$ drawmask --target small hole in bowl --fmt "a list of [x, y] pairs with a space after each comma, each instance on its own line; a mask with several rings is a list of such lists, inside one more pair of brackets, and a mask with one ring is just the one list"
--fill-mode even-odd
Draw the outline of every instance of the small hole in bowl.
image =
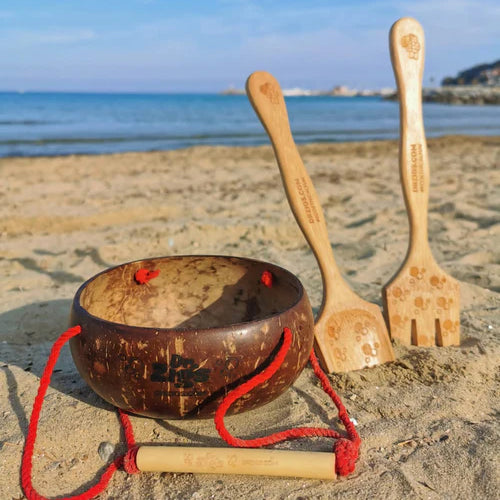
[[[214, 328], [264, 319], [292, 308], [300, 299], [303, 292], [299, 281], [293, 274], [276, 266], [253, 260], [234, 257], [206, 256], [184, 256], [152, 259], [124, 264], [106, 271], [89, 280], [82, 288], [79, 304], [92, 315], [111, 322], [141, 327], [199, 329]], [[134, 274], [139, 268], [160, 269], [160, 275], [145, 285], [138, 285], [134, 279]], [[262, 284], [260, 278], [265, 269], [273, 273], [273, 287], [269, 288]]]

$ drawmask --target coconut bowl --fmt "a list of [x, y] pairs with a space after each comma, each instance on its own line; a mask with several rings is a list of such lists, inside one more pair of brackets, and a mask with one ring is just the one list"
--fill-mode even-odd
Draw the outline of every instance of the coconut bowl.
[[[298, 278], [288, 271], [275, 265], [245, 258], [221, 256], [177, 256], [155, 258], [127, 263], [104, 271], [85, 282], [76, 293], [71, 310], [71, 324], [81, 326], [83, 332], [70, 340], [71, 353], [78, 371], [92, 389], [112, 405], [136, 414], [162, 419], [205, 418], [213, 416], [217, 407], [228, 392], [261, 371], [270, 363], [280, 346], [284, 327], [289, 327], [293, 335], [293, 342], [282, 365], [272, 378], [234, 403], [229, 413], [238, 413], [258, 407], [272, 401], [290, 387], [306, 365], [313, 342], [313, 316], [307, 295]], [[133, 277], [139, 269], [160, 270], [159, 276], [144, 284], [137, 283]], [[273, 283], [270, 288], [260, 281], [264, 270], [272, 273]]]

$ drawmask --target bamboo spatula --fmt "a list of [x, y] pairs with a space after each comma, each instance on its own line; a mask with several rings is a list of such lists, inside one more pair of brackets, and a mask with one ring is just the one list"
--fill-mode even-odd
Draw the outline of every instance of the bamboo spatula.
[[413, 18], [402, 18], [393, 25], [390, 32], [390, 53], [398, 89], [400, 108], [400, 136], [399, 153], [400, 175], [410, 226], [410, 241], [405, 261], [395, 276], [383, 289], [384, 307], [392, 338], [399, 339], [402, 343], [423, 346], [439, 346], [456, 345], [460, 344], [459, 319], [459, 283], [440, 268], [432, 256], [428, 241], [427, 216], [429, 189], [429, 163], [422, 114], [422, 79], [424, 63], [424, 34], [421, 25]]
[[342, 277], [335, 261], [329, 240], [326, 225], [317, 194], [303, 164], [291, 134], [285, 102], [279, 85], [273, 76], [266, 72], [255, 72], [247, 80], [246, 88], [249, 99], [268, 134], [273, 146], [289, 203], [299, 225], [314, 253], [320, 268], [323, 284], [323, 302], [315, 326], [315, 339], [323, 366], [330, 372], [343, 372], [359, 369], [395, 359], [383, 317], [377, 305], [364, 301], [352, 291]]

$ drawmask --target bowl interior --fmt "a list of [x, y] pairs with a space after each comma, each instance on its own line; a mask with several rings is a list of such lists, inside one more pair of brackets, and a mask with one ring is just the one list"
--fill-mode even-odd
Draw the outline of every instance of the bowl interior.
[[[77, 296], [80, 306], [94, 316], [112, 322], [134, 326], [156, 328], [179, 328], [190, 329], [221, 328], [236, 324], [263, 319], [288, 310], [300, 300], [303, 292], [300, 282], [292, 273], [271, 264], [242, 258], [215, 256], [183, 256], [150, 259], [124, 264], [101, 273], [84, 284]], [[146, 284], [138, 285], [134, 279], [134, 275], [139, 268], [160, 269], [160, 275]], [[261, 275], [266, 269], [273, 274], [273, 285], [270, 289], [261, 283]]]

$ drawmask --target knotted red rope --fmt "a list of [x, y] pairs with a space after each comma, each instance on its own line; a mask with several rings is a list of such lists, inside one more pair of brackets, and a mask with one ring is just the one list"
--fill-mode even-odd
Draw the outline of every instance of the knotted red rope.
[[266, 287], [271, 288], [273, 284], [273, 276], [271, 272], [266, 270], [266, 271], [263, 272], [261, 276], [261, 283], [265, 285]]
[[[69, 339], [81, 333], [81, 326], [71, 327], [57, 339], [52, 348], [46, 365], [39, 383], [39, 388], [34, 403], [23, 453], [21, 469], [21, 482], [24, 493], [29, 500], [48, 500], [34, 489], [32, 482], [32, 461], [40, 414], [44, 398], [50, 382], [53, 370], [63, 346]], [[114, 460], [106, 469], [97, 483], [84, 493], [66, 498], [66, 500], [87, 500], [96, 496], [104, 490], [115, 471], [123, 466], [127, 472], [131, 474], [138, 471], [135, 461], [136, 448], [132, 427], [128, 416], [122, 411], [118, 410], [128, 449], [127, 453]]]
[[142, 268], [135, 272], [134, 277], [135, 281], [139, 284], [145, 284], [149, 282], [150, 280], [155, 278], [159, 275], [160, 271], [161, 270], [150, 270], [152, 271]]
[[[345, 426], [347, 438], [332, 429], [301, 427], [278, 432], [267, 436], [253, 439], [240, 439], [231, 435], [224, 425], [224, 416], [232, 404], [242, 396], [271, 378], [281, 366], [292, 343], [292, 331], [288, 328], [284, 328], [282, 345], [272, 362], [261, 372], [227, 394], [218, 408], [214, 417], [215, 425], [221, 437], [231, 446], [251, 448], [274, 444], [289, 439], [308, 437], [329, 437], [337, 440], [334, 446], [334, 452], [336, 456], [336, 474], [347, 475], [354, 470], [361, 440], [340, 399], [331, 386], [326, 375], [321, 369], [313, 349], [309, 357], [315, 374], [319, 379], [325, 392], [329, 395], [337, 408], [339, 418]], [[33, 452], [37, 434], [39, 419], [45, 395], [49, 385], [53, 371], [63, 345], [71, 338], [81, 333], [81, 326], [71, 327], [59, 337], [53, 345], [41, 378], [30, 419], [21, 465], [21, 482], [23, 490], [28, 500], [48, 500], [35, 490], [32, 483]], [[100, 494], [107, 486], [114, 472], [122, 467], [129, 474], [139, 473], [136, 462], [137, 448], [130, 419], [126, 413], [118, 409], [120, 421], [123, 429], [128, 452], [113, 461], [106, 469], [96, 484], [81, 494], [63, 498], [59, 500], [88, 500]], [[144, 284], [158, 275], [160, 271], [149, 271], [141, 269], [133, 276], [138, 283]], [[261, 281], [265, 286], [272, 287], [272, 274], [266, 271], [262, 276]], [[137, 279], [139, 271], [146, 271], [140, 274], [141, 281]]]
[[234, 437], [226, 428], [224, 422], [224, 417], [229, 408], [235, 401], [272, 377], [280, 367], [283, 362], [292, 342], [292, 334], [289, 328], [284, 327], [284, 341], [278, 353], [266, 369], [230, 392], [224, 399], [217, 409], [214, 420], [220, 436], [231, 446], [249, 448], [261, 447], [291, 439], [307, 437], [327, 437], [338, 439], [334, 447], [334, 452], [336, 456], [336, 474], [341, 475], [347, 475], [354, 470], [361, 440], [340, 399], [331, 386], [327, 377], [320, 367], [313, 349], [310, 354], [309, 360], [312, 364], [315, 375], [320, 379], [323, 389], [331, 398], [338, 410], [340, 419], [346, 428], [347, 439], [332, 429], [308, 427], [299, 427], [279, 432], [263, 437], [251, 439], [242, 439]]

